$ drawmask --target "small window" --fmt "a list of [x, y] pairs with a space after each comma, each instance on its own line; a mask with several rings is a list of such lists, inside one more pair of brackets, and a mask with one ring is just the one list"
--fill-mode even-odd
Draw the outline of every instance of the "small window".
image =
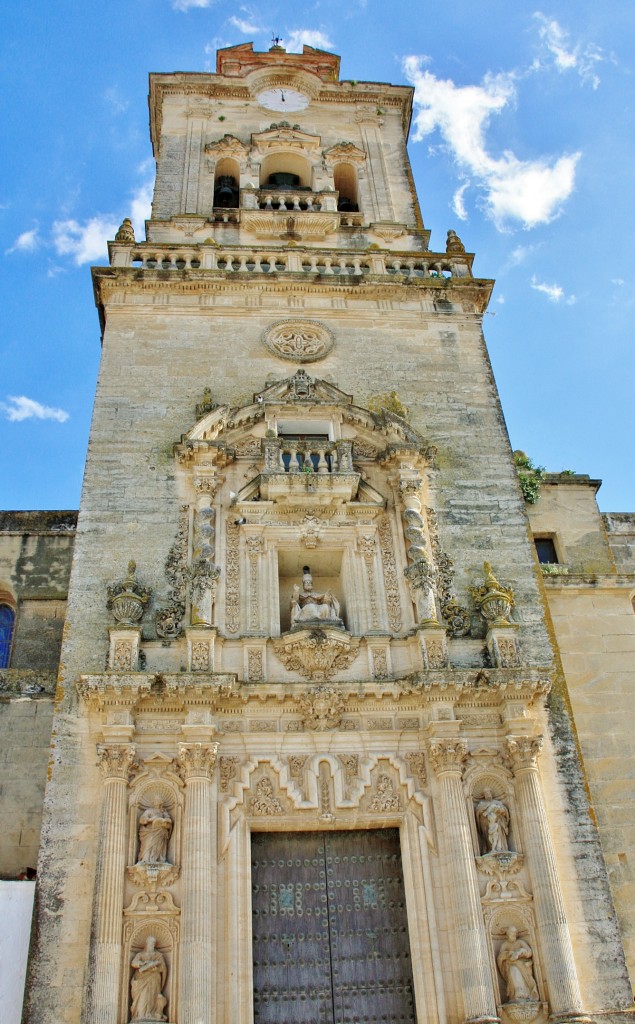
[[0, 604], [0, 668], [8, 668], [10, 659], [15, 620], [15, 611], [8, 605], [4, 604]]
[[534, 541], [539, 562], [542, 564], [558, 564], [559, 562], [554, 541], [551, 537], [535, 537]]

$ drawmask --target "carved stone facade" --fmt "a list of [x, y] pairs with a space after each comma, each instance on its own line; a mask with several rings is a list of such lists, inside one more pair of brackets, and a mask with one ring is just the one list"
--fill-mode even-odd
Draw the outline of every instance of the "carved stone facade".
[[[250, 44], [220, 51], [216, 75], [152, 76], [150, 106], [158, 176], [147, 242], [136, 242], [125, 228], [111, 245], [111, 267], [94, 269], [96, 294], [105, 322], [103, 381], [111, 384], [112, 362], [125, 353], [132, 371], [116, 379], [131, 424], [121, 441], [128, 488], [141, 479], [131, 523], [105, 438], [111, 410], [98, 395], [87, 477], [85, 526], [81, 526], [60, 677], [42, 860], [40, 912], [27, 1015], [30, 1024], [116, 1024], [155, 1019], [177, 1024], [252, 1023], [255, 1011], [250, 872], [252, 837], [262, 830], [289, 833], [289, 856], [272, 867], [279, 908], [295, 913], [287, 861], [294, 867], [293, 836], [299, 832], [348, 832], [355, 859], [372, 830], [397, 829], [406, 897], [399, 929], [408, 934], [417, 1024], [576, 1021], [597, 1013], [617, 1024], [631, 1000], [599, 847], [575, 759], [573, 733], [564, 711], [555, 730], [547, 699], [558, 680], [511, 457], [504, 443], [479, 327], [493, 283], [472, 276], [472, 257], [453, 233], [444, 252], [432, 253], [410, 180], [403, 138], [413, 100], [410, 88], [367, 83], [341, 88], [338, 58], [320, 51], [255, 53]], [[304, 91], [311, 114], [299, 125], [261, 122], [269, 89]], [[137, 371], [151, 359], [159, 370], [179, 366], [160, 395], [140, 404]], [[107, 592], [124, 559], [138, 564], [121, 583], [127, 605], [115, 627], [104, 612]], [[223, 220], [215, 204], [217, 178], [233, 178], [236, 204]], [[144, 469], [150, 440], [165, 457], [150, 480]], [[377, 945], [367, 928], [358, 960], [373, 965]], [[453, 316], [458, 324], [456, 353], [439, 342]], [[580, 868], [578, 826], [595, 873]], [[221, 98], [229, 132], [219, 138], [216, 106]], [[298, 186], [278, 187], [276, 176], [294, 170]], [[367, 879], [364, 900], [382, 902]], [[492, 497], [491, 462], [501, 489]], [[407, 1019], [397, 1007], [385, 1019]]]

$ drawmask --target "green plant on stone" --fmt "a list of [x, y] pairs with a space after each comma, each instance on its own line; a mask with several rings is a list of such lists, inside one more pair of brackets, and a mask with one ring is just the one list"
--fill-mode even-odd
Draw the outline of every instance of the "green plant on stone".
[[513, 457], [522, 493], [526, 502], [530, 504], [535, 504], [538, 500], [540, 496], [540, 486], [545, 477], [545, 469], [541, 466], [536, 466], [526, 453], [520, 450], [513, 452]]

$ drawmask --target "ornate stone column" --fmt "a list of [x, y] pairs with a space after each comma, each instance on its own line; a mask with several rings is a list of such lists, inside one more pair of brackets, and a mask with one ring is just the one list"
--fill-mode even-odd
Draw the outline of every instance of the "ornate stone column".
[[182, 777], [186, 786], [183, 828], [181, 937], [180, 960], [180, 1024], [211, 1024], [214, 1015], [213, 956], [215, 868], [216, 862], [215, 825], [216, 820], [212, 782], [218, 744], [198, 742], [180, 745], [178, 759]]
[[539, 778], [537, 758], [542, 746], [542, 737], [508, 736], [506, 742], [508, 756], [514, 773], [527, 862], [532, 881], [537, 930], [542, 950], [542, 961], [548, 986], [550, 1008], [552, 1018], [582, 1018], [582, 1004], [569, 931], [566, 919], [549, 828]]
[[466, 1021], [492, 1022], [497, 1020], [496, 1003], [474, 859], [474, 854], [462, 781], [463, 764], [468, 754], [467, 742], [457, 737], [431, 739], [429, 749], [430, 760], [438, 778], [441, 792], [441, 811], [444, 828], [445, 863], [447, 867], [454, 914], [454, 931], [459, 962], [457, 972], [462, 993]]
[[136, 766], [134, 746], [126, 744], [98, 745], [99, 764], [104, 776], [104, 793], [101, 815], [95, 889], [95, 914], [92, 947], [92, 967], [88, 1003], [87, 1021], [91, 1024], [117, 1024], [121, 982], [122, 944], [122, 918], [127, 846], [128, 784], [131, 772]]

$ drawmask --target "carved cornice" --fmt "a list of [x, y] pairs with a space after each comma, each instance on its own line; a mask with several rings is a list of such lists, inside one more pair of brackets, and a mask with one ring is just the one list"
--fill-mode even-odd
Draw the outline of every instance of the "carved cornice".
[[105, 674], [80, 676], [76, 688], [80, 697], [91, 710], [102, 710], [125, 707], [129, 710], [138, 710], [147, 706], [159, 707], [164, 706], [172, 711], [182, 710], [193, 705], [215, 707], [219, 700], [235, 696], [240, 689], [235, 674], [190, 673], [160, 674], [138, 672], [125, 675]]

